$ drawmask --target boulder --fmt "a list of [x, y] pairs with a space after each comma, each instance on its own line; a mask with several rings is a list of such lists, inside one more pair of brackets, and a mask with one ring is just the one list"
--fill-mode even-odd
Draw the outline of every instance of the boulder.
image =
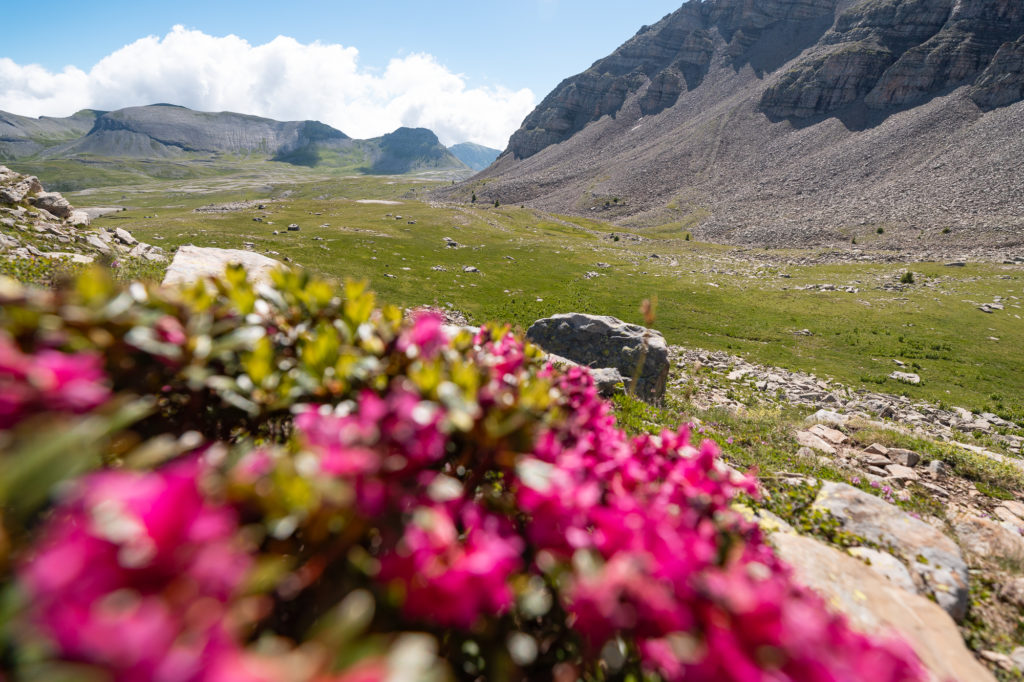
[[114, 229], [114, 238], [126, 246], [134, 246], [139, 243], [139, 240], [132, 236], [132, 232], [119, 227]]
[[837, 451], [832, 445], [817, 434], [806, 431], [801, 431], [796, 434], [796, 441], [802, 446], [823, 452], [830, 455], [835, 455]]
[[669, 370], [668, 348], [663, 337], [659, 332], [637, 325], [629, 324], [613, 317], [572, 313], [556, 315], [536, 321], [527, 331], [527, 338], [547, 352], [560, 355], [580, 364], [596, 368], [615, 367], [623, 377], [631, 380], [639, 374], [635, 389], [638, 396], [647, 400], [659, 400], [663, 397]]
[[179, 248], [169, 266], [163, 281], [164, 285], [190, 284], [209, 277], [217, 278], [222, 277], [228, 265], [237, 264], [244, 266], [247, 270], [249, 280], [255, 283], [270, 283], [270, 272], [285, 266], [278, 261], [257, 253], [241, 250], [196, 247], [187, 245]]
[[968, 575], [967, 566], [956, 543], [937, 529], [917, 519], [879, 498], [844, 483], [827, 482], [823, 485], [815, 501], [815, 507], [829, 512], [841, 522], [844, 530], [889, 548], [904, 560], [910, 570], [918, 576], [939, 605], [957, 621], [961, 621], [966, 614], [968, 602]]
[[[619, 391], [618, 387], [620, 383], [628, 388], [630, 380], [623, 377], [617, 368], [607, 367], [603, 368], [589, 369], [599, 394], [604, 397], [610, 397]], [[554, 365], [563, 369], [580, 365], [576, 362], [555, 354], [548, 354], [546, 359]]]
[[73, 209], [67, 218], [67, 221], [71, 224], [77, 226], [88, 226], [91, 222], [91, 215], [88, 211], [79, 209]]
[[72, 211], [72, 207], [68, 201], [59, 193], [55, 192], [39, 192], [33, 199], [32, 203], [38, 209], [44, 210], [57, 217], [64, 219], [69, 217]]
[[975, 561], [982, 562], [995, 561], [1007, 565], [1019, 565], [1024, 562], [1024, 538], [1003, 525], [989, 519], [981, 518], [971, 514], [963, 513], [952, 519], [953, 526], [964, 550]]
[[966, 647], [955, 623], [940, 607], [926, 598], [900, 588], [859, 560], [812, 538], [786, 533], [775, 533], [769, 537], [779, 557], [791, 565], [797, 580], [822, 596], [829, 606], [847, 617], [854, 628], [873, 635], [893, 632], [903, 638], [914, 650], [936, 680], [952, 680], [978, 682], [995, 682], [992, 674], [977, 661]]

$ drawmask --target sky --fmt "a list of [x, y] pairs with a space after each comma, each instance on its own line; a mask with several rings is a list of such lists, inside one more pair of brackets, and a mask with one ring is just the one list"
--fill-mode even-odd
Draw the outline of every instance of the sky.
[[476, 0], [436, 0], [432, 2], [409, 0], [292, 0], [239, 2], [235, 0], [47, 0], [45, 14], [35, 2], [10, 3], [4, 10], [4, 25], [26, 30], [5, 30], [0, 45], [0, 110], [27, 116], [66, 116], [84, 108], [109, 110], [164, 101], [206, 111], [235, 111], [283, 120], [320, 120], [356, 138], [375, 137], [403, 126], [432, 128], [445, 144], [470, 141], [501, 149], [525, 117], [561, 80], [582, 71], [631, 37], [642, 25], [654, 23], [683, 4], [681, 0]]

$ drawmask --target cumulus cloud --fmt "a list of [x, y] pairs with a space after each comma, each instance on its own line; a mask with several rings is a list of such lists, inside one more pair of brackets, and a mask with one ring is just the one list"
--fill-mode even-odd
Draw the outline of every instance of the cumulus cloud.
[[65, 116], [84, 108], [111, 110], [134, 105], [167, 102], [207, 111], [235, 111], [284, 120], [317, 119], [357, 138], [376, 137], [400, 126], [425, 127], [434, 130], [446, 145], [467, 140], [503, 149], [509, 137], [537, 102], [529, 89], [514, 91], [501, 87], [468, 88], [464, 75], [453, 73], [429, 54], [414, 54], [392, 59], [385, 69], [375, 71], [360, 66], [357, 48], [317, 42], [304, 44], [283, 35], [263, 45], [253, 45], [234, 35], [219, 37], [176, 26], [164, 37], [144, 37], [103, 58], [88, 71], [71, 66], [55, 73], [37, 65], [21, 65], [8, 58], [0, 58], [0, 109], [19, 114]]

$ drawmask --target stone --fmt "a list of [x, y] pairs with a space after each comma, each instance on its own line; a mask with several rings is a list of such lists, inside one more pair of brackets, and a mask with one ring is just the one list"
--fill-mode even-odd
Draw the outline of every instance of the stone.
[[916, 385], [921, 384], [921, 379], [919, 375], [912, 373], [907, 373], [898, 371], [894, 371], [889, 376], [889, 378], [905, 383]]
[[793, 567], [796, 579], [822, 597], [830, 608], [845, 615], [854, 628], [873, 635], [892, 629], [911, 646], [936, 679], [978, 682], [994, 682], [994, 678], [986, 668], [976, 661], [966, 646], [953, 620], [936, 604], [924, 597], [902, 589], [859, 560], [812, 538], [786, 533], [774, 533], [768, 537], [779, 557]]
[[631, 380], [639, 374], [635, 388], [637, 395], [645, 400], [660, 400], [664, 395], [669, 369], [668, 348], [662, 335], [657, 331], [624, 322], [614, 317], [570, 313], [557, 315], [534, 322], [527, 331], [527, 338], [549, 353], [556, 353], [581, 364], [593, 367], [614, 367], [626, 378]]
[[847, 550], [849, 554], [867, 563], [871, 569], [884, 577], [899, 588], [916, 595], [918, 590], [909, 571], [901, 561], [887, 552], [865, 547], [852, 547]]
[[257, 253], [241, 250], [197, 247], [190, 245], [180, 246], [175, 254], [163, 280], [163, 285], [191, 284], [209, 277], [222, 278], [228, 264], [240, 264], [246, 268], [249, 280], [255, 283], [270, 283], [270, 273], [283, 266], [280, 262]]
[[893, 462], [909, 467], [915, 467], [920, 461], [920, 455], [913, 451], [900, 448], [892, 448], [887, 452], [888, 456]]
[[287, 227], [288, 231], [299, 231], [301, 227], [297, 224], [292, 223], [294, 224], [289, 224]]
[[878, 443], [874, 443], [865, 448], [864, 452], [870, 454], [876, 454], [884, 456], [888, 454], [888, 448]]
[[479, 273], [480, 271], [479, 269], [474, 266], [464, 266], [463, 268], [463, 272], [468, 273]]
[[1018, 517], [1024, 520], [1024, 503], [1016, 500], [1008, 500], [1002, 502], [1002, 506]]
[[867, 466], [884, 468], [890, 465], [891, 461], [885, 456], [872, 453], [858, 453], [857, 457], [858, 461]]
[[800, 445], [832, 455], [835, 455], [837, 451], [832, 445], [819, 436], [808, 431], [801, 431], [796, 434], [796, 440]]
[[67, 218], [71, 215], [72, 208], [70, 204], [60, 193], [54, 192], [40, 192], [33, 197], [32, 203], [37, 209], [44, 210], [59, 218]]
[[900, 464], [891, 464], [886, 467], [889, 477], [901, 482], [912, 481], [916, 481], [920, 479], [919, 475], [911, 468]]
[[938, 530], [879, 498], [844, 483], [826, 482], [822, 487], [815, 501], [815, 507], [829, 512], [841, 522], [844, 530], [882, 545], [889, 546], [906, 561], [909, 568], [921, 578], [938, 604], [958, 622], [965, 618], [968, 602], [968, 577], [967, 566], [955, 542]]
[[84, 242], [101, 253], [109, 255], [113, 253], [110, 245], [96, 234], [87, 234], [84, 238]]
[[1003, 522], [1017, 528], [1024, 526], [1024, 520], [1012, 513], [1009, 509], [1004, 506], [999, 506], [994, 509], [994, 514]]
[[618, 369], [614, 368], [599, 368], [591, 370], [591, 374], [593, 378], [599, 394], [605, 397], [610, 397], [620, 391], [619, 385], [628, 385], [628, 381], [622, 376]]
[[81, 209], [73, 209], [67, 218], [67, 222], [75, 226], [88, 226], [91, 222], [91, 216], [89, 212]]
[[1010, 657], [1017, 669], [1024, 672], [1024, 647], [1017, 647], [1011, 652]]
[[960, 542], [967, 555], [980, 562], [987, 562], [993, 560], [1017, 563], [1024, 562], [1024, 537], [1017, 533], [994, 521], [968, 513], [962, 513], [950, 519]]
[[840, 445], [844, 443], [848, 440], [847, 436], [841, 432], [821, 424], [816, 424], [809, 429], [810, 432], [818, 436], [833, 445]]
[[117, 240], [126, 245], [130, 246], [134, 246], [138, 244], [138, 241], [127, 231], [122, 228], [115, 228], [114, 233]]
[[935, 478], [941, 478], [948, 474], [949, 468], [942, 460], [933, 460], [928, 463], [927, 469], [930, 475], [931, 475]]
[[834, 426], [845, 426], [849, 420], [849, 416], [825, 409], [820, 409], [805, 419], [805, 423], [811, 424], [816, 423], [828, 424]]

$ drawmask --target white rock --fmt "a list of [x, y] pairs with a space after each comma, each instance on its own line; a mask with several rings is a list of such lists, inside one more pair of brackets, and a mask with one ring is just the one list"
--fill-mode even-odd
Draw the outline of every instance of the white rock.
[[187, 245], [179, 248], [167, 270], [163, 283], [165, 285], [190, 284], [208, 277], [218, 278], [223, 277], [226, 267], [230, 264], [240, 264], [246, 268], [249, 280], [255, 283], [270, 283], [270, 272], [285, 266], [280, 262], [257, 253], [241, 250], [196, 247]]

